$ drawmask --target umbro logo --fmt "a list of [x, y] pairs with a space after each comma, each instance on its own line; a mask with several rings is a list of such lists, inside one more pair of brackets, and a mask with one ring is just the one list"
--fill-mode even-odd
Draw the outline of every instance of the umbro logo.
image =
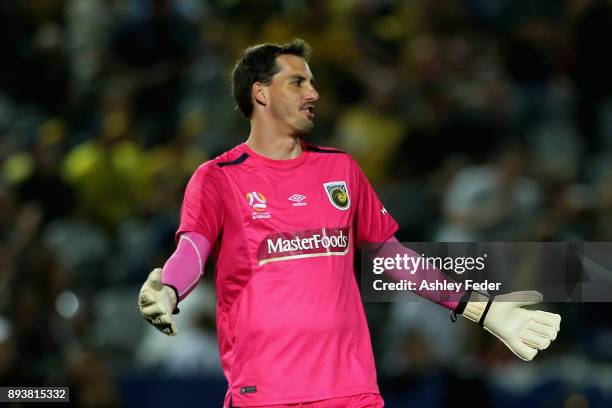
[[307, 197], [299, 194], [295, 194], [288, 198], [290, 201], [299, 202], [303, 201], [303, 200]]
[[288, 200], [293, 202], [292, 206], [304, 206], [308, 204], [306, 202], [302, 202], [306, 199], [306, 196], [298, 194], [294, 194], [288, 198]]

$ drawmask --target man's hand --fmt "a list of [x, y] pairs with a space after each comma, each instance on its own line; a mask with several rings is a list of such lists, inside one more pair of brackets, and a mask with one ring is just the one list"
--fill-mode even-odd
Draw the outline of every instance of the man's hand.
[[560, 327], [561, 315], [538, 310], [534, 311], [526, 310], [521, 307], [539, 303], [543, 301], [543, 295], [536, 291], [520, 291], [494, 297], [492, 301], [486, 296], [474, 291], [462, 314], [466, 318], [478, 323], [504, 343], [515, 355], [526, 361], [532, 360], [539, 350], [545, 350], [557, 336]]
[[173, 336], [177, 334], [177, 329], [171, 318], [177, 302], [176, 294], [174, 290], [170, 287], [163, 285], [161, 281], [162, 268], [156, 268], [150, 274], [140, 290], [139, 299], [139, 305], [141, 313], [145, 319], [163, 333], [167, 335]]

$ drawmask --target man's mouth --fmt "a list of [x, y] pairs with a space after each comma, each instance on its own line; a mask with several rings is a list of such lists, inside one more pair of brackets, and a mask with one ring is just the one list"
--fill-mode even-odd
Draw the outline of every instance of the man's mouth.
[[306, 114], [310, 120], [314, 119], [315, 115], [315, 109], [314, 105], [305, 105], [301, 110], [306, 112]]

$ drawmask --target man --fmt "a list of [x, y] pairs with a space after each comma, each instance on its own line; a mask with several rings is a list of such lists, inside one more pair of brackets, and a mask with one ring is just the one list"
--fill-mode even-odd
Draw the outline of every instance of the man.
[[[170, 317], [177, 305], [193, 288], [201, 276], [206, 259], [211, 252], [216, 262], [217, 319], [220, 356], [229, 386], [224, 405], [233, 407], [302, 405], [312, 407], [382, 407], [367, 324], [353, 270], [353, 255], [356, 247], [366, 242], [395, 242], [396, 223], [383, 206], [355, 161], [341, 151], [309, 145], [301, 139], [312, 130], [318, 96], [308, 64], [309, 46], [300, 39], [283, 45], [263, 44], [246, 49], [233, 71], [233, 93], [240, 112], [250, 120], [251, 130], [247, 142], [198, 167], [187, 186], [177, 235], [177, 250], [161, 269], [155, 269], [143, 286], [139, 299], [142, 315], [164, 334], [175, 335], [177, 330]], [[431, 294], [422, 294], [450, 309], [482, 324], [502, 340], [521, 358], [529, 360], [555, 337], [558, 329], [557, 315], [523, 310], [517, 302], [491, 302], [485, 295], [462, 293], [453, 298], [447, 293], [435, 300]], [[539, 301], [537, 292], [525, 292], [522, 300], [525, 304]], [[536, 319], [544, 323], [532, 323], [530, 342], [524, 339], [529, 321]], [[525, 316], [522, 312], [542, 314]]]

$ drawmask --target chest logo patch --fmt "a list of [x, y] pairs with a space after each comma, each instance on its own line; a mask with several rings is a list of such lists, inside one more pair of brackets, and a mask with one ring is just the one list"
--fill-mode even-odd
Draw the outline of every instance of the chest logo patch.
[[265, 210], [267, 206], [267, 202], [266, 198], [262, 193], [256, 192], [249, 192], [245, 195], [248, 201], [250, 206], [256, 211], [257, 211], [261, 212]]
[[253, 191], [246, 193], [246, 198], [250, 207], [254, 210], [251, 215], [253, 220], [266, 219], [272, 218], [271, 217], [270, 211], [266, 211], [267, 207], [267, 200], [265, 196], [260, 192]]
[[346, 210], [350, 208], [350, 198], [347, 186], [345, 181], [335, 181], [333, 182], [324, 183], [323, 185], [329, 199], [333, 206], [340, 210]]

